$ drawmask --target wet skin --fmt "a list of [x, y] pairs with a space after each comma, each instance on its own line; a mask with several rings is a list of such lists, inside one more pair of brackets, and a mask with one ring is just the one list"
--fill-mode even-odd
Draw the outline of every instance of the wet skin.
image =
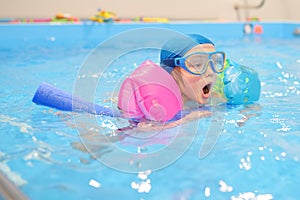
[[[190, 100], [194, 100], [200, 104], [206, 104], [208, 103], [212, 93], [212, 89], [214, 84], [215, 83], [217, 74], [212, 70], [211, 66], [208, 66], [206, 72], [203, 74], [199, 76], [190, 73], [184, 69], [178, 66], [176, 67], [175, 67], [171, 74], [177, 83], [180, 89], [184, 103]], [[188, 51], [185, 55], [185, 56], [195, 52], [212, 52], [216, 51], [215, 47], [211, 44], [199, 44]]]

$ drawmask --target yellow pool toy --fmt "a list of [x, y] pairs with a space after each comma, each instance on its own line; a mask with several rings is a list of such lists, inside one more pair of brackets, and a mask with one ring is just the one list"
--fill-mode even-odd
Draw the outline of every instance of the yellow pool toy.
[[102, 10], [99, 10], [97, 14], [91, 17], [90, 20], [95, 21], [101, 23], [105, 22], [109, 22], [116, 21], [117, 20], [117, 16], [114, 12]]
[[149, 23], [165, 23], [169, 22], [168, 18], [158, 17], [137, 17], [133, 19], [133, 21], [137, 21]]
[[170, 21], [166, 18], [160, 17], [143, 17], [142, 20], [144, 22], [151, 22], [166, 23]]

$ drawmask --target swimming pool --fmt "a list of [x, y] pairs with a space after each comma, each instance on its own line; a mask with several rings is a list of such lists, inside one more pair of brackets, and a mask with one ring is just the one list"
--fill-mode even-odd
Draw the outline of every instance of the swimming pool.
[[[97, 24], [55, 25], [0, 25], [1, 91], [0, 138], [0, 171], [20, 189], [22, 193], [31, 199], [53, 199], [57, 198], [78, 199], [215, 199], [250, 199], [256, 197], [260, 199], [297, 199], [300, 194], [299, 189], [300, 170], [299, 166], [300, 144], [300, 70], [300, 38], [293, 35], [293, 31], [300, 23], [259, 23], [264, 29], [263, 34], [243, 35], [243, 23], [171, 23], [169, 24]], [[262, 90], [259, 106], [249, 109], [240, 106], [226, 110], [224, 118], [223, 131], [212, 151], [203, 158], [199, 159], [199, 150], [204, 140], [205, 134], [212, 122], [212, 117], [208, 117], [159, 134], [157, 141], [150, 143], [146, 141], [137, 145], [135, 140], [129, 139], [118, 140], [114, 143], [130, 152], [154, 152], [164, 148], [172, 138], [174, 131], [183, 133], [180, 139], [193, 142], [173, 161], [158, 170], [143, 170], [138, 173], [128, 173], [110, 167], [93, 158], [83, 147], [78, 132], [78, 128], [86, 131], [91, 138], [98, 131], [86, 124], [74, 124], [73, 116], [69, 113], [35, 105], [30, 101], [39, 83], [45, 81], [67, 91], [72, 91], [82, 65], [91, 51], [102, 41], [123, 31], [149, 27], [166, 28], [185, 33], [198, 32], [213, 40], [219, 49], [226, 51], [228, 57], [246, 65], [253, 67], [259, 74], [262, 85]], [[96, 94], [97, 103], [107, 104], [106, 100], [114, 90], [122, 76], [135, 67], [131, 59], [138, 58], [142, 60], [147, 55], [155, 57], [156, 50], [147, 50], [126, 55], [112, 64], [105, 72]], [[117, 126], [125, 125], [127, 122], [108, 118], [98, 118], [97, 123], [104, 127], [99, 132], [112, 130]], [[104, 157], [112, 157], [111, 144], [100, 143], [95, 149]], [[243, 124], [241, 120], [246, 116], [252, 117]], [[107, 50], [111, 53], [119, 47], [115, 46]], [[195, 135], [189, 134], [197, 130]]]

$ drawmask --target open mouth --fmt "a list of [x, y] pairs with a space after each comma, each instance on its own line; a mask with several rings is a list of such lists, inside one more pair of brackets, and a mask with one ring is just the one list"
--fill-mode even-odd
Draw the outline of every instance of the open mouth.
[[202, 89], [202, 92], [204, 93], [202, 93], [204, 98], [208, 98], [210, 95], [211, 88], [211, 84], [209, 84], [205, 85]]

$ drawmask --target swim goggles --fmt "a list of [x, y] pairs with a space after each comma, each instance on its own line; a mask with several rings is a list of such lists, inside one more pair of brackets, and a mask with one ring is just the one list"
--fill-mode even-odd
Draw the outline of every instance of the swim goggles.
[[174, 58], [163, 60], [162, 63], [168, 66], [172, 67], [179, 66], [187, 71], [192, 74], [197, 75], [201, 75], [205, 73], [209, 64], [214, 72], [216, 73], [220, 73], [224, 70], [225, 62], [225, 53], [220, 51], [215, 51], [217, 52], [198, 52], [192, 53], [186, 56], [178, 58]]

